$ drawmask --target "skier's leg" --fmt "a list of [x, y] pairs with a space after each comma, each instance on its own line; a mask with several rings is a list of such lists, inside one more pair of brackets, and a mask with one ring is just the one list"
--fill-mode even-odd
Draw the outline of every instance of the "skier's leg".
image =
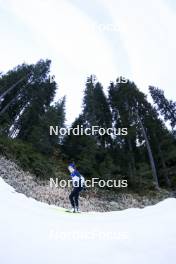
[[75, 196], [75, 202], [76, 208], [76, 212], [80, 213], [79, 204], [79, 195], [82, 189], [82, 187], [81, 187], [77, 188], [77, 190]]
[[74, 188], [69, 196], [69, 199], [71, 204], [73, 208], [75, 208], [74, 195], [75, 195], [74, 192]]
[[75, 199], [75, 204], [76, 208], [79, 208], [79, 191], [80, 193], [79, 188], [77, 188], [77, 190], [75, 192], [75, 197], [74, 195]]

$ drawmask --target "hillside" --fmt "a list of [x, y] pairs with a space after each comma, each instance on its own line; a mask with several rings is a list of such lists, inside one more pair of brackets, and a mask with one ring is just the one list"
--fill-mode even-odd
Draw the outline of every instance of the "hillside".
[[[51, 188], [49, 184], [49, 180], [41, 180], [33, 174], [23, 170], [13, 161], [11, 161], [1, 156], [0, 159], [0, 176], [18, 192], [42, 202], [67, 208], [71, 206], [68, 197], [71, 190], [68, 188], [57, 188], [55, 187]], [[166, 198], [171, 197], [173, 194], [165, 190], [161, 190], [160, 192], [156, 192], [148, 193], [144, 195], [140, 195], [136, 193], [128, 192], [117, 192], [110, 190], [106, 190], [90, 189], [85, 192], [82, 192], [80, 200], [81, 206], [82, 211], [100, 211], [98, 212], [108, 211], [121, 210], [134, 207], [142, 208], [149, 205], [155, 204], [160, 201]]]

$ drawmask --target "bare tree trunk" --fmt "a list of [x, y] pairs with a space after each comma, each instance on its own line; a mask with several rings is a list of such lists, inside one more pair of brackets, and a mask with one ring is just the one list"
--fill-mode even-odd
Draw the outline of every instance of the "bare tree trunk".
[[145, 129], [138, 113], [137, 114], [137, 115], [140, 125], [142, 129], [143, 134], [146, 144], [148, 153], [151, 166], [152, 172], [153, 177], [155, 182], [156, 187], [159, 191], [159, 185], [157, 173], [154, 160], [152, 152], [150, 145]]
[[161, 160], [162, 166], [164, 171], [164, 175], [165, 181], [168, 187], [171, 187], [171, 182], [168, 176], [167, 167], [163, 156], [160, 144], [158, 144], [158, 149]]
[[1, 95], [0, 96], [0, 102], [2, 100], [4, 96], [5, 96], [11, 91], [20, 83], [27, 77], [24, 77], [19, 80], [9, 88]]
[[17, 96], [15, 97], [0, 111], [0, 117], [10, 106], [17, 98]]
[[131, 140], [132, 139], [128, 138], [128, 144], [130, 155], [130, 169], [131, 173], [130, 171], [131, 182], [133, 182], [134, 184], [136, 177], [136, 169], [134, 155], [132, 147]]
[[132, 167], [130, 161], [128, 164], [129, 173], [130, 181], [131, 185], [133, 182], [133, 172]]
[[[127, 137], [127, 141], [130, 155], [129, 168], [130, 176], [132, 185], [133, 184], [135, 184], [136, 174], [136, 168], [134, 155], [132, 146], [131, 139], [130, 137]], [[129, 103], [127, 97], [126, 99], [126, 109], [128, 112], [129, 120], [131, 116], [131, 113], [129, 109]]]

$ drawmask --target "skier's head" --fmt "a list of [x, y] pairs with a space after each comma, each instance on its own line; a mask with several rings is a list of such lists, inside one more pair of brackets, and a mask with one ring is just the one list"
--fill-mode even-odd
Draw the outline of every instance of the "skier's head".
[[71, 172], [69, 173], [73, 173], [75, 171], [76, 167], [74, 163], [70, 163], [68, 167], [68, 170]]

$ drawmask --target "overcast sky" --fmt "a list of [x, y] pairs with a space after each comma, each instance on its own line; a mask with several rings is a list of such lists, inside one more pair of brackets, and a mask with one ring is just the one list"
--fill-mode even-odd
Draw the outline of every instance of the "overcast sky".
[[83, 91], [87, 77], [91, 74], [95, 74], [106, 90], [110, 81], [114, 81], [118, 76], [122, 75], [134, 81], [143, 92], [147, 93], [148, 89], [148, 85], [154, 85], [164, 90], [167, 97], [176, 101], [176, 29], [176, 0], [91, 0], [87, 1], [73, 0], [0, 0], [0, 72], [5, 72], [15, 66], [24, 62], [29, 63], [35, 63], [41, 58], [45, 59], [48, 58], [52, 60], [52, 65], [51, 72], [55, 75], [59, 88], [57, 94], [58, 98], [64, 95], [67, 97], [67, 122], [70, 124], [81, 111]]

